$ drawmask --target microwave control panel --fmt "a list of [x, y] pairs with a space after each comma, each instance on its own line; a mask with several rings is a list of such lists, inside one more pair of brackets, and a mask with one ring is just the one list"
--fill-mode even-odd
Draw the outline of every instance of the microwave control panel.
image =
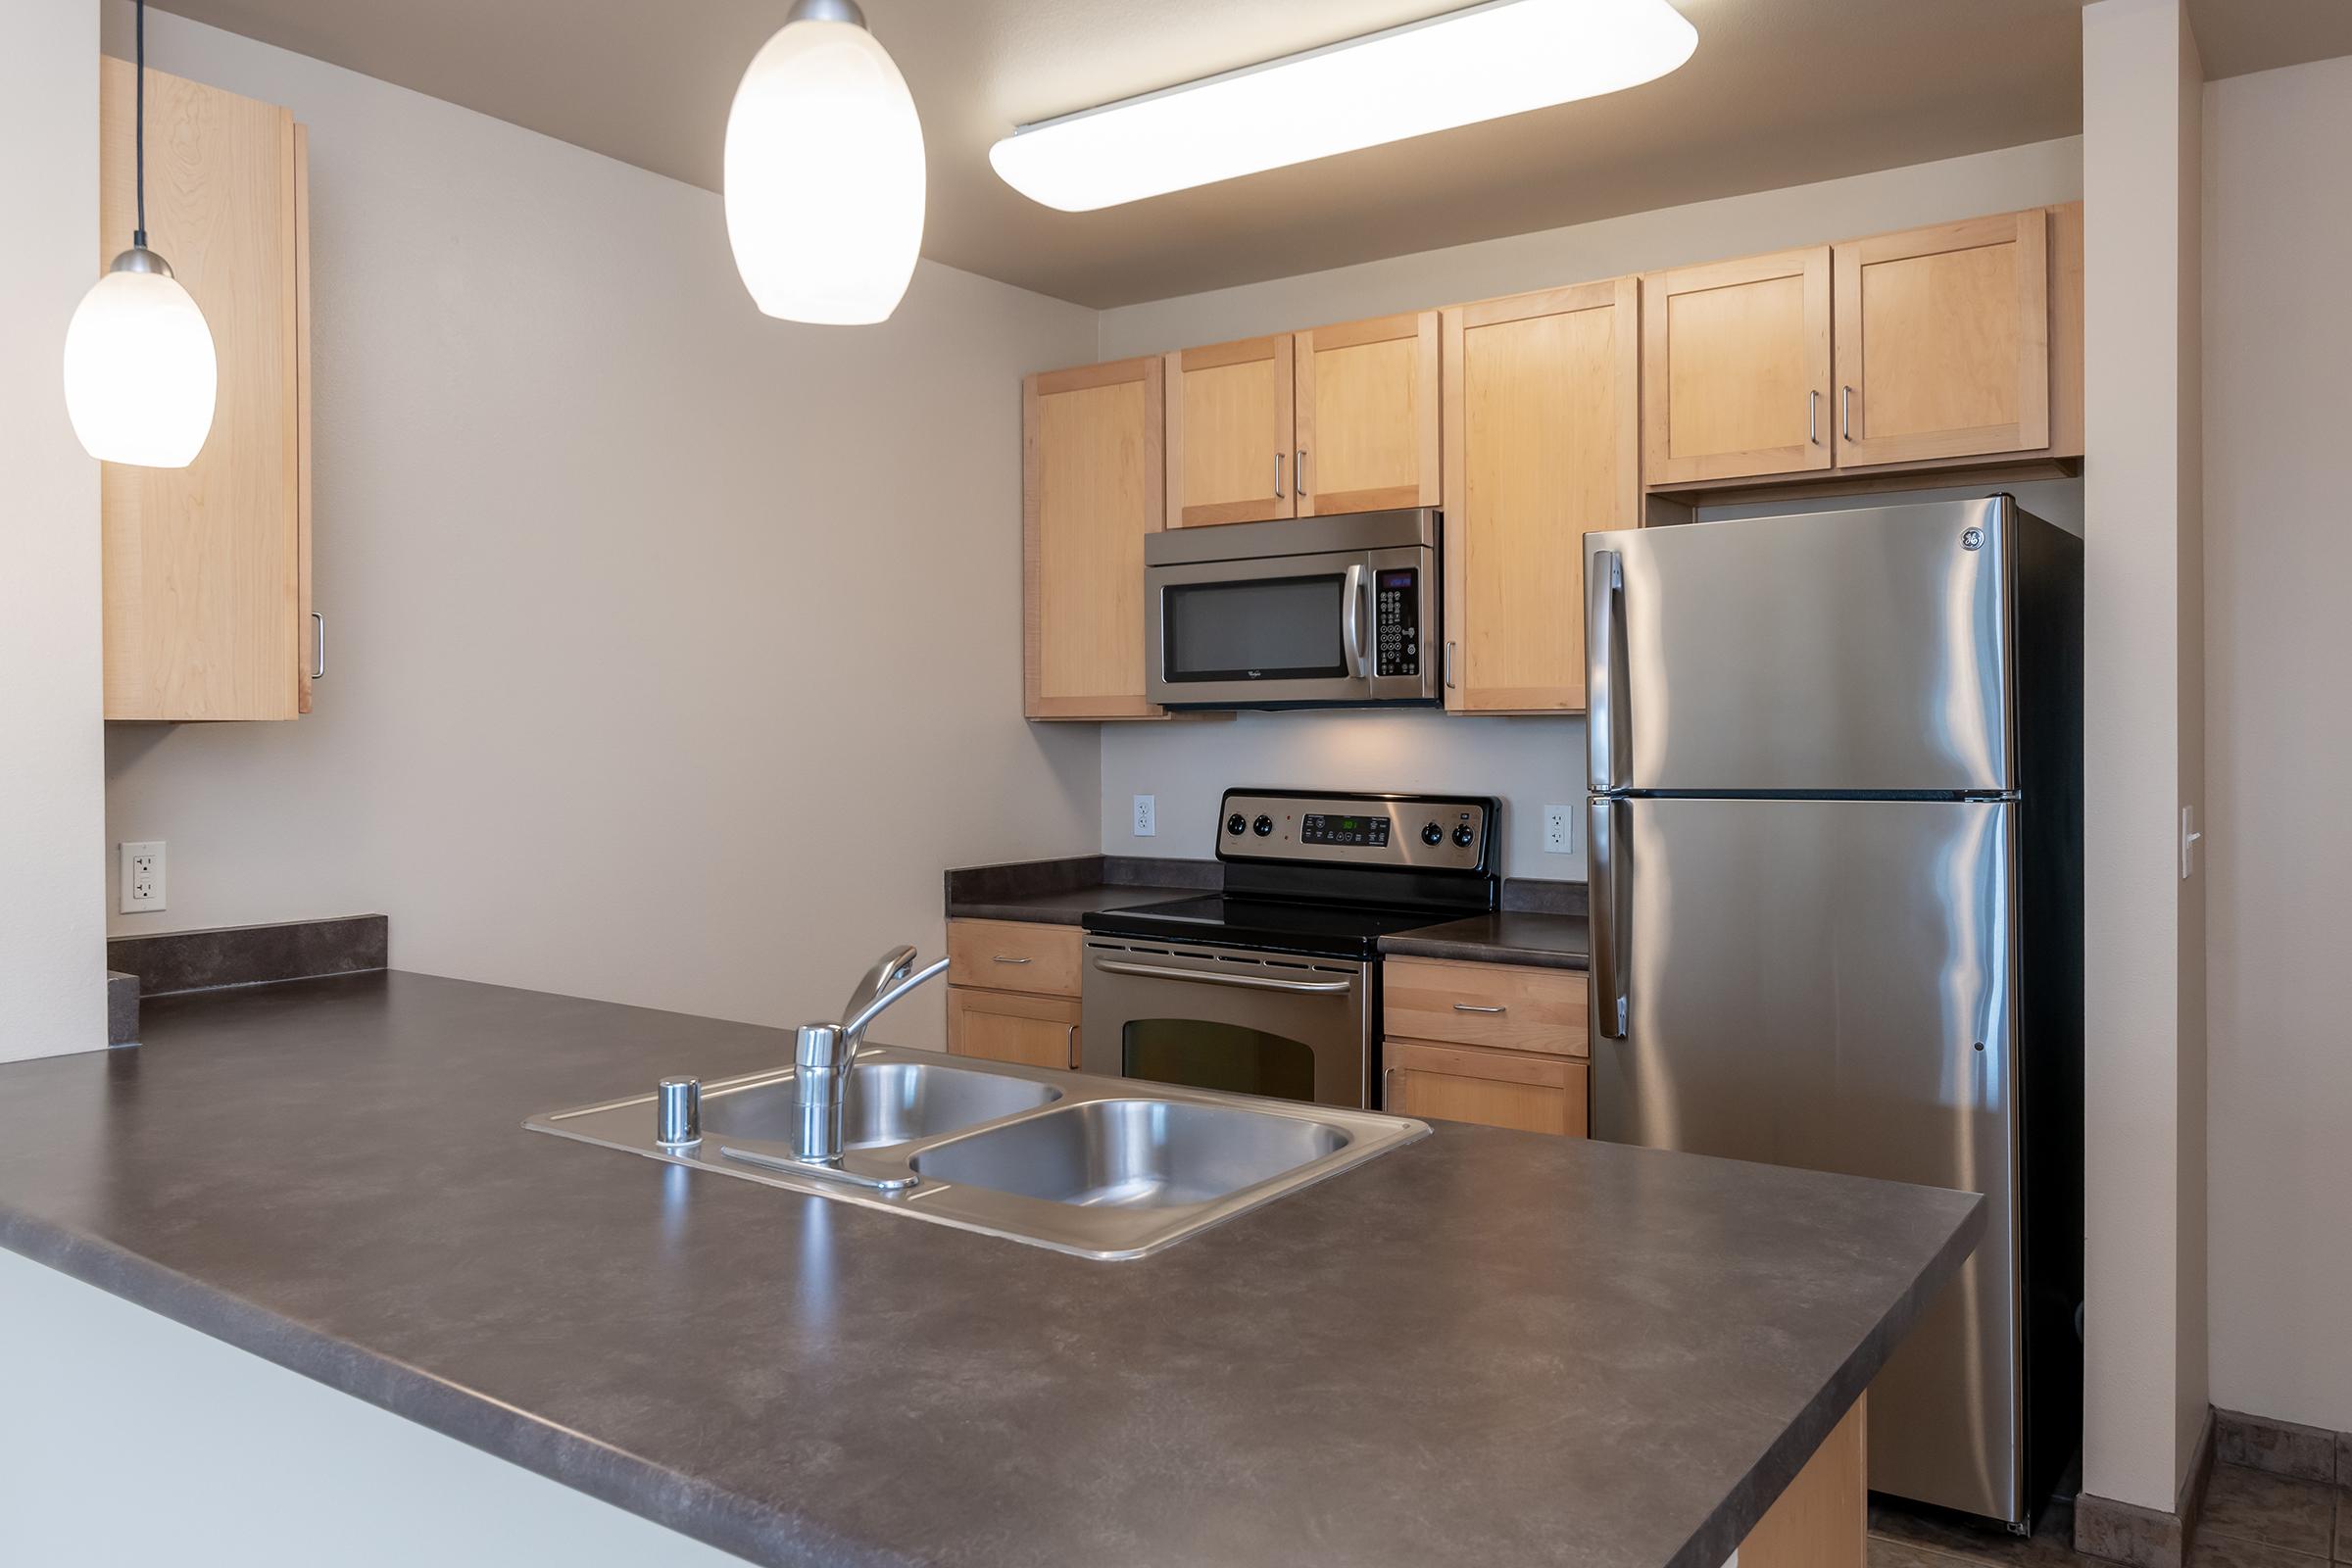
[[1419, 595], [1418, 588], [1419, 567], [1383, 567], [1376, 571], [1375, 624], [1378, 631], [1374, 672], [1379, 676], [1416, 677], [1420, 674], [1421, 629], [1418, 623]]

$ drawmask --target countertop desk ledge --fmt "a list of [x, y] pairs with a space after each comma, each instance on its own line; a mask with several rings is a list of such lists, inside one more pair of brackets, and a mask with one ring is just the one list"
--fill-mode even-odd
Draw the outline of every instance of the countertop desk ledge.
[[719, 1078], [785, 1060], [790, 1037], [774, 1030], [392, 971], [161, 1000], [150, 1008], [143, 1047], [0, 1066], [0, 1245], [416, 1422], [759, 1564], [1425, 1564], [1432, 1561], [1574, 1563], [1589, 1568], [1719, 1568], [1855, 1398], [1983, 1230], [1977, 1197], [1446, 1123], [1429, 1138], [1139, 1262], [1100, 1264], [523, 1132], [526, 1114], [643, 1090], [667, 1072]]

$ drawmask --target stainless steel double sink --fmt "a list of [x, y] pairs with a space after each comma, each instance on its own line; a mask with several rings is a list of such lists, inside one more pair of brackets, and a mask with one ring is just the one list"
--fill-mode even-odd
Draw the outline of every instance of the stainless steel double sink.
[[528, 1128], [720, 1174], [1099, 1259], [1138, 1258], [1429, 1134], [1425, 1123], [1387, 1115], [1007, 1065], [889, 1047], [862, 1050], [846, 1082], [844, 1173], [906, 1186], [879, 1192], [809, 1169], [790, 1155], [796, 1086], [790, 1067], [704, 1086], [700, 1143], [673, 1147], [656, 1139], [655, 1096], [649, 1095], [532, 1117]]

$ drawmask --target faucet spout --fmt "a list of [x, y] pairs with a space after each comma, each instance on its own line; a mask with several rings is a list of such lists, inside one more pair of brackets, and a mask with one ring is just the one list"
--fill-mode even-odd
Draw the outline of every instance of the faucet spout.
[[883, 956], [855, 990], [840, 1021], [803, 1024], [796, 1033], [794, 1156], [808, 1163], [837, 1164], [843, 1153], [844, 1087], [870, 1024], [884, 1010], [950, 965], [946, 957], [915, 971], [916, 949], [903, 946]]

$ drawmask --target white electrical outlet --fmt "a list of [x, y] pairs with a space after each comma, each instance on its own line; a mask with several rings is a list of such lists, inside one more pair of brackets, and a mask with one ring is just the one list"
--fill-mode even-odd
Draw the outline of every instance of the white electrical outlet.
[[165, 845], [164, 841], [125, 842], [120, 845], [121, 865], [120, 912], [155, 912], [166, 908]]
[[1155, 795], [1138, 794], [1133, 797], [1134, 822], [1133, 833], [1135, 837], [1155, 837]]
[[1551, 805], [1544, 808], [1544, 849], [1546, 854], [1572, 854], [1575, 848], [1574, 833], [1575, 808], [1569, 806]]

